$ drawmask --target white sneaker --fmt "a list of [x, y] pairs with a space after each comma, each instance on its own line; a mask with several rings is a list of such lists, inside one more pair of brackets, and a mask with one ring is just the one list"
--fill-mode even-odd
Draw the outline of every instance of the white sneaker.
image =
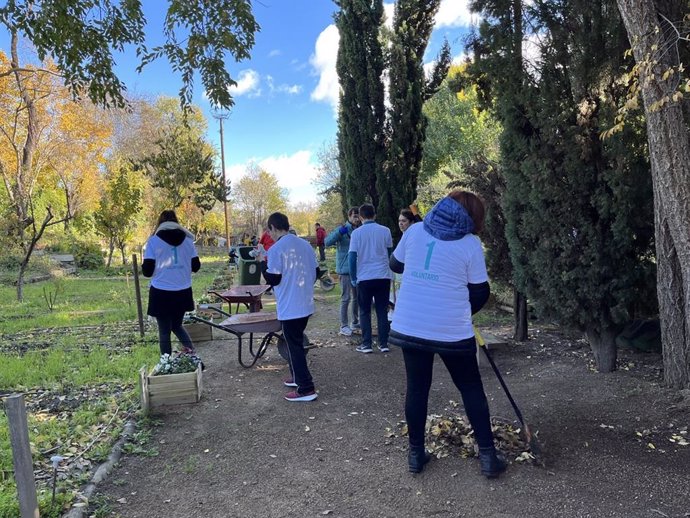
[[351, 336], [352, 334], [352, 329], [348, 326], [342, 326], [340, 329], [339, 334], [345, 336]]

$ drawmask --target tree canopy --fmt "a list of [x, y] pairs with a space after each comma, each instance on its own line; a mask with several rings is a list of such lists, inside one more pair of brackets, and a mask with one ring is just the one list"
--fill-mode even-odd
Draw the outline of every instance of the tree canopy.
[[[0, 8], [0, 21], [13, 37], [25, 37], [33, 44], [40, 60], [52, 58], [65, 82], [76, 97], [86, 93], [93, 103], [109, 106], [124, 106], [126, 86], [115, 73], [115, 53], [133, 45], [140, 60], [139, 71], [154, 60], [163, 57], [169, 61], [171, 68], [181, 75], [180, 102], [186, 106], [191, 105], [195, 75], [197, 71], [205, 91], [212, 103], [218, 107], [229, 108], [234, 104], [227, 87], [236, 84], [226, 68], [227, 54], [238, 61], [249, 57], [259, 26], [253, 17], [250, 0], [187, 0], [183, 2], [169, 0], [163, 28], [164, 43], [149, 49], [145, 43], [146, 21], [140, 1], [82, 0], [42, 0], [27, 2], [12, 0]], [[17, 62], [9, 69], [3, 68], [0, 73], [6, 75], [21, 68]]]
[[248, 168], [247, 173], [238, 180], [234, 186], [231, 194], [232, 206], [235, 215], [234, 219], [245, 223], [250, 228], [249, 232], [259, 232], [263, 229], [270, 214], [277, 211], [286, 212], [287, 204], [287, 192], [279, 184], [277, 179], [274, 175], [252, 163]]
[[[389, 35], [383, 28], [383, 0], [339, 0], [336, 21], [340, 35], [337, 68], [341, 89], [338, 128], [339, 160], [343, 193], [343, 209], [369, 201], [376, 207], [379, 220], [398, 236], [397, 212], [415, 200], [427, 120], [422, 111], [423, 103], [436, 92], [447, 72], [450, 62], [450, 47], [445, 43], [427, 79], [422, 61], [434, 24], [434, 17], [440, 6], [440, 0], [400, 0], [395, 5], [393, 28]], [[390, 107], [385, 109], [384, 94], [387, 80]]]
[[[616, 368], [616, 336], [619, 326], [654, 311], [653, 298], [648, 296], [655, 268], [650, 259], [653, 220], [647, 155], [642, 143], [644, 127], [633, 123], [625, 134], [603, 142], [599, 134], [613, 122], [617, 107], [625, 102], [625, 92], [618, 87], [627, 43], [614, 0], [545, 6], [541, 1], [529, 7], [518, 1], [511, 2], [487, 0], [473, 4], [483, 9], [484, 18], [475, 48], [480, 49], [474, 69], [488, 81], [487, 99], [492, 99], [504, 128], [501, 138], [501, 158], [506, 187], [503, 203], [507, 220], [506, 230], [517, 287], [529, 296], [543, 315], [586, 332], [599, 370], [607, 372]], [[527, 18], [531, 29], [542, 36], [540, 56], [529, 73], [521, 56]]]

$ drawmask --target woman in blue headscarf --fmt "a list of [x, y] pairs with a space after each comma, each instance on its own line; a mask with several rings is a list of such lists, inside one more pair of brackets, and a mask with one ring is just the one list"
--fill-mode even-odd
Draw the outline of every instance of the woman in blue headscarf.
[[434, 355], [439, 354], [462, 396], [466, 412], [478, 443], [481, 473], [489, 478], [496, 478], [506, 467], [506, 462], [496, 451], [490, 423], [489, 409], [476, 358], [476, 345], [471, 315], [481, 309], [488, 299], [490, 291], [484, 256], [480, 240], [475, 234], [482, 231], [485, 211], [483, 203], [475, 194], [456, 189], [436, 204], [420, 224], [409, 226], [390, 258], [390, 267], [394, 272], [403, 274], [402, 281], [391, 326], [390, 343], [402, 347], [407, 377], [407, 388], [405, 406], [410, 448], [408, 457], [409, 471], [420, 473], [430, 458], [424, 447], [428, 400], [432, 378]]

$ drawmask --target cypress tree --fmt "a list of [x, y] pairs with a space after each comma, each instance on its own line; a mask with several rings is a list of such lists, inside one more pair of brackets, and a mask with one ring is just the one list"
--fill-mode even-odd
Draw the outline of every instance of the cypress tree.
[[450, 66], [450, 47], [445, 41], [429, 79], [424, 76], [423, 59], [434, 25], [434, 17], [440, 5], [440, 0], [399, 0], [395, 5], [392, 37], [389, 60], [389, 85], [390, 107], [387, 118], [387, 158], [385, 166], [376, 180], [380, 199], [377, 209], [379, 221], [393, 230], [394, 237], [398, 238], [400, 233], [397, 223], [398, 211], [416, 200], [418, 179], [420, 171], [427, 121], [422, 109], [424, 104], [439, 88]]
[[[541, 314], [586, 332], [599, 371], [615, 370], [616, 356], [615, 337], [619, 326], [640, 314], [653, 310], [654, 267], [650, 259], [653, 233], [652, 193], [644, 142], [644, 128], [639, 118], [624, 131], [605, 141], [600, 138], [602, 131], [612, 125], [616, 109], [626, 100], [617, 75], [625, 65], [623, 55], [629, 45], [613, 0], [598, 2], [580, 0], [566, 3], [534, 2], [531, 23], [545, 41], [535, 72], [528, 78], [521, 73], [522, 84], [510, 91], [517, 92], [511, 112], [509, 104], [504, 107], [506, 133], [501, 146], [509, 165], [505, 169], [507, 189], [504, 206], [507, 218], [507, 233], [517, 284], [527, 292]], [[508, 5], [503, 14], [510, 13]]]
[[340, 10], [334, 17], [340, 34], [340, 39], [336, 67], [341, 87], [338, 127], [338, 155], [343, 193], [343, 209], [369, 201], [378, 207], [379, 199], [376, 181], [381, 175], [385, 157], [384, 128], [384, 86], [382, 80], [384, 65], [383, 54], [379, 40], [379, 35], [383, 14], [383, 0], [336, 0]]
[[527, 82], [523, 66], [522, 46], [523, 36], [523, 17], [522, 0], [475, 0], [471, 5], [471, 9], [485, 14], [485, 19], [479, 27], [479, 33], [470, 39], [474, 60], [469, 69], [479, 87], [479, 92], [484, 108], [491, 109], [504, 127], [500, 140], [500, 167], [505, 185], [504, 196], [501, 203], [502, 213], [500, 224], [504, 226], [510, 251], [510, 257], [513, 268], [512, 282], [514, 289], [515, 339], [521, 341], [527, 340], [528, 334], [526, 287], [523, 281], [524, 276], [519, 274], [524, 268], [525, 253], [519, 253], [521, 240], [516, 224], [523, 210], [522, 201], [528, 199], [528, 187], [520, 178], [520, 164], [529, 151], [528, 143], [534, 131], [531, 121], [526, 117], [525, 86]]

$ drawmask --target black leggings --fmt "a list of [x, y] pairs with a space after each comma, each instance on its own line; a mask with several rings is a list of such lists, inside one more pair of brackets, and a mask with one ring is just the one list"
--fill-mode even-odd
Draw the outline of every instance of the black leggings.
[[172, 354], [171, 336], [171, 332], [175, 334], [183, 346], [190, 349], [194, 349], [192, 341], [189, 335], [182, 325], [184, 312], [169, 315], [156, 317], [158, 325], [160, 350], [161, 354]]
[[[439, 354], [462, 396], [466, 414], [474, 431], [477, 444], [482, 448], [490, 447], [494, 445], [490, 422], [489, 410], [481, 379], [475, 354]], [[407, 377], [407, 387], [405, 411], [411, 448], [423, 448], [425, 440], [425, 428], [428, 406], [428, 398], [432, 380], [434, 353], [404, 347], [403, 353]]]

